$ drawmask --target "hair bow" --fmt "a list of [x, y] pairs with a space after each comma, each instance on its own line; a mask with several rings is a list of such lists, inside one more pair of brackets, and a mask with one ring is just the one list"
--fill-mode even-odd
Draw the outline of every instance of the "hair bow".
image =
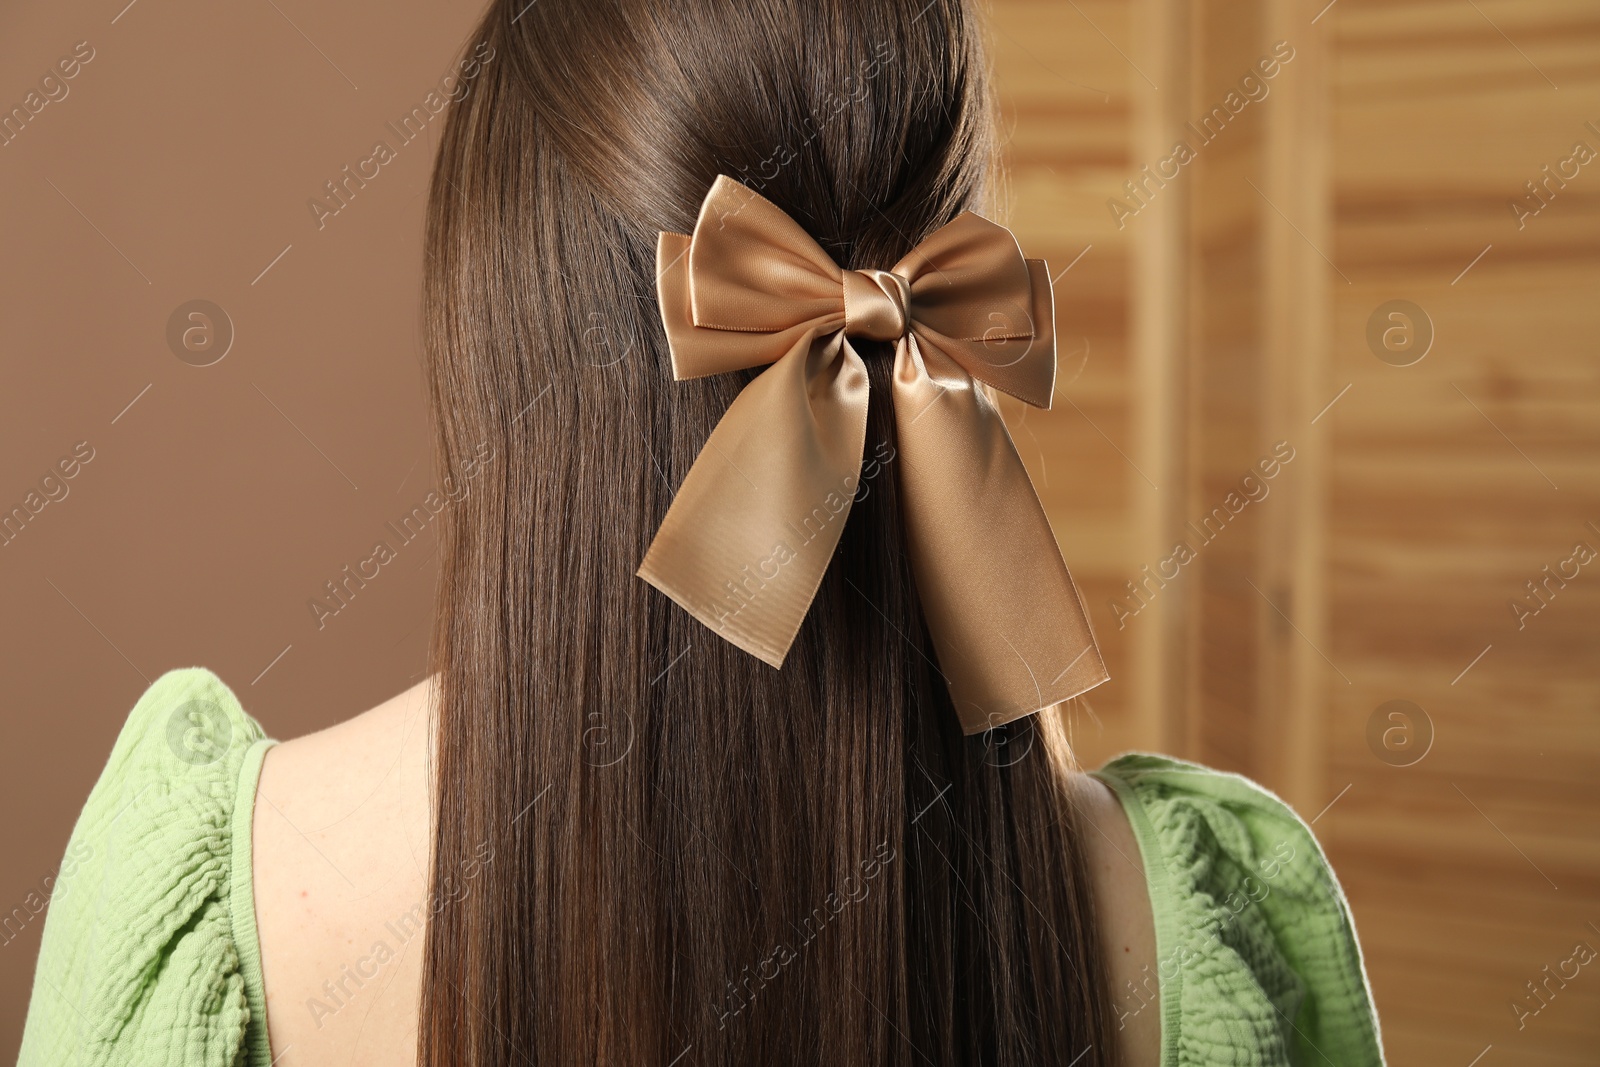
[[1108, 680], [1086, 611], [1002, 418], [979, 381], [1043, 409], [1051, 405], [1055, 374], [1052, 289], [1044, 261], [1024, 259], [1010, 230], [968, 211], [934, 233], [889, 270], [845, 271], [779, 207], [727, 176], [719, 176], [704, 201], [693, 236], [663, 232], [658, 240], [658, 296], [677, 381], [769, 365], [731, 403], [682, 483], [637, 574], [721, 636], [774, 667], [781, 666], [831, 559], [862, 478], [869, 385], [865, 366], [850, 337], [896, 342], [892, 382], [900, 495], [913, 572], [937, 658], [966, 733], [976, 733], [1052, 706]]

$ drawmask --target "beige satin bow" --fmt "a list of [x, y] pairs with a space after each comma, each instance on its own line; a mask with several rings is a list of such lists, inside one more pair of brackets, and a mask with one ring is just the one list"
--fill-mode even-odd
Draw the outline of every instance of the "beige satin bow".
[[662, 232], [658, 246], [658, 294], [677, 381], [772, 364], [729, 405], [678, 492], [637, 574], [726, 639], [774, 667], [781, 667], [834, 551], [861, 480], [869, 388], [867, 370], [848, 337], [897, 342], [892, 384], [900, 491], [909, 552], [927, 624], [965, 733], [983, 731], [1078, 695], [1108, 679], [1084, 606], [997, 408], [977, 383], [982, 381], [1038, 408], [1051, 406], [1055, 373], [1052, 290], [1045, 262], [1024, 259], [1010, 231], [969, 211], [942, 227], [888, 271], [844, 271], [779, 207], [727, 176], [720, 176], [702, 206], [693, 237]]

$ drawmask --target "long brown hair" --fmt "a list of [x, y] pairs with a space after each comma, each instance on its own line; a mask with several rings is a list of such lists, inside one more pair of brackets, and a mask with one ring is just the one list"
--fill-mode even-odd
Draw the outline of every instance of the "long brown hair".
[[784, 667], [777, 671], [719, 639], [633, 574], [679, 483], [749, 373], [674, 383], [655, 299], [654, 252], [658, 230], [688, 232], [716, 175], [738, 177], [789, 213], [845, 268], [885, 267], [985, 194], [994, 157], [994, 121], [979, 26], [966, 0], [495, 0], [471, 42], [479, 61], [444, 127], [428, 208], [425, 298], [428, 370], [442, 475], [473, 486], [442, 522], [442, 574], [433, 655], [439, 681], [432, 894], [419, 1034], [420, 1064], [1112, 1064], [1109, 999], [1066, 782], [1069, 758], [1057, 716], [1046, 714], [967, 739], [936, 667], [902, 540], [886, 346], [862, 345], [874, 388], [863, 478], [840, 545]]

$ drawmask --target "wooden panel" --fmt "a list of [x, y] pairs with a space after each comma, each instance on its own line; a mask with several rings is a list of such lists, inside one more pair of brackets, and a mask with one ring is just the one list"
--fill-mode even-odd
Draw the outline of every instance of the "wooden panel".
[[[1338, 388], [1351, 386], [1329, 415], [1333, 486], [1328, 529], [1332, 659], [1353, 684], [1332, 686], [1325, 759], [1331, 789], [1350, 789], [1318, 824], [1357, 911], [1396, 1063], [1591, 1064], [1600, 1045], [1600, 972], [1551, 983], [1547, 1008], [1529, 993], [1582, 942], [1600, 950], [1600, 787], [1600, 683], [1600, 560], [1563, 586], [1521, 630], [1509, 604], [1583, 541], [1599, 551], [1600, 376], [1594, 340], [1600, 327], [1600, 162], [1585, 167], [1520, 227], [1509, 205], [1582, 140], [1599, 152], [1600, 70], [1600, 12], [1593, 3], [1341, 3], [1321, 21], [1335, 40], [1335, 259], [1351, 283], [1334, 285], [1332, 336]], [[1388, 366], [1367, 347], [1367, 321], [1379, 304], [1400, 298], [1422, 306], [1434, 328], [1433, 348], [1413, 366]], [[1388, 766], [1367, 743], [1367, 720], [1390, 699], [1415, 701], [1433, 723], [1433, 748], [1414, 766]]]
[[1137, 611], [1136, 661], [1144, 736], [1166, 751], [1249, 774], [1302, 805], [1321, 796], [1313, 751], [1321, 709], [1323, 597], [1319, 540], [1324, 472], [1315, 423], [1326, 366], [1326, 261], [1317, 245], [1327, 245], [1326, 73], [1318, 38], [1287, 40], [1294, 13], [1287, 3], [1184, 3], [1142, 0], [1136, 42], [1150, 75], [1133, 118], [1141, 162], [1124, 195], [1140, 233], [1135, 253], [1132, 333], [1138, 368], [1134, 417], [1142, 429], [1137, 457], [1161, 488], [1141, 495], [1135, 533], [1145, 553], [1128, 600]]
[[[1062, 280], [1063, 388], [1052, 413], [1006, 411], [1089, 603], [1114, 673], [1075, 736], [1086, 764], [1129, 746], [1178, 752], [1267, 781], [1316, 824], [1353, 903], [1394, 1064], [1556, 1064], [1591, 1063], [1600, 1044], [1600, 970], [1572, 964], [1576, 945], [1600, 946], [1600, 558], [1578, 567], [1575, 546], [1600, 547], [1600, 162], [1571, 163], [1577, 141], [1600, 153], [1600, 10], [1589, 0], [1246, 2], [996, 0], [996, 52], [1011, 141], [1017, 231], [1026, 245], [1062, 263], [1093, 246]], [[1261, 43], [1288, 39], [1296, 55], [1266, 97], [1120, 227], [1105, 206], [1169, 149], [1174, 128], [1205, 113]], [[1287, 438], [1297, 455], [1265, 500], [1131, 620], [1112, 608], [1188, 522], [1206, 514], [1262, 447]], [[1421, 306], [1435, 337], [1420, 362], [1368, 343], [1369, 319], [1394, 299]], [[1410, 721], [1385, 717], [1396, 699], [1422, 708]]]
[[1258, 567], [1257, 639], [1263, 662], [1255, 682], [1257, 702], [1255, 759], [1264, 781], [1302, 811], [1320, 810], [1328, 795], [1321, 740], [1330, 687], [1343, 682], [1322, 653], [1328, 642], [1326, 523], [1330, 456], [1325, 415], [1337, 389], [1331, 374], [1331, 294], [1343, 280], [1326, 257], [1332, 248], [1330, 35], [1307, 31], [1306, 14], [1298, 0], [1268, 0], [1265, 41], [1286, 42], [1294, 51], [1293, 65], [1276, 83], [1267, 113], [1262, 189], [1264, 248], [1262, 442], [1288, 441], [1296, 455], [1292, 476], [1276, 482], [1277, 504], [1264, 512]]
[[1060, 364], [1055, 402], [1048, 412], [1002, 399], [1006, 418], [1087, 604], [1113, 679], [1087, 695], [1069, 721], [1081, 758], [1092, 766], [1121, 751], [1149, 745], [1133, 717], [1129, 682], [1135, 671], [1127, 631], [1120, 630], [1106, 605], [1137, 568], [1133, 538], [1133, 408], [1128, 328], [1130, 229], [1119, 229], [1106, 209], [1106, 200], [1128, 176], [1132, 84], [1138, 77], [1122, 54], [1130, 49], [1128, 4], [1096, 0], [1069, 5], [1053, 0], [1003, 0], [993, 13], [991, 40], [1007, 138], [1008, 218], [1028, 256], [1046, 257], [1055, 276]]
[[1171, 154], [1173, 135], [1190, 116], [1190, 5], [1182, 0], [1138, 0], [1135, 51], [1140, 67], [1133, 127], [1137, 157], [1121, 187], [1111, 190], [1108, 208], [1139, 211], [1122, 219], [1135, 232], [1131, 335], [1138, 373], [1134, 386], [1137, 464], [1141, 482], [1135, 485], [1134, 542], [1139, 558], [1118, 590], [1114, 609], [1120, 624], [1132, 627], [1135, 708], [1145, 747], [1182, 754], [1187, 750], [1184, 721], [1193, 688], [1194, 670], [1190, 636], [1196, 614], [1193, 581], [1152, 582], [1145, 568], [1157, 569], [1183, 535], [1188, 501], [1191, 375], [1189, 235], [1191, 212], [1188, 180], [1152, 188], [1146, 173]]

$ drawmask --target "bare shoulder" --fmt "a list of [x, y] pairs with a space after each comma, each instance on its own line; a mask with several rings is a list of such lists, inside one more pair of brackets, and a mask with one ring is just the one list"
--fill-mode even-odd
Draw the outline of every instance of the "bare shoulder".
[[1089, 870], [1104, 953], [1108, 964], [1121, 1061], [1129, 1067], [1153, 1067], [1160, 1062], [1161, 1031], [1154, 922], [1141, 855], [1125, 810], [1110, 787], [1087, 773], [1074, 773], [1069, 780], [1082, 831], [1080, 837]]
[[255, 903], [265, 985], [269, 1034], [277, 1067], [326, 1063], [413, 1063], [431, 833], [429, 778], [432, 678], [377, 706], [327, 729], [273, 746], [263, 763], [252, 824]]

